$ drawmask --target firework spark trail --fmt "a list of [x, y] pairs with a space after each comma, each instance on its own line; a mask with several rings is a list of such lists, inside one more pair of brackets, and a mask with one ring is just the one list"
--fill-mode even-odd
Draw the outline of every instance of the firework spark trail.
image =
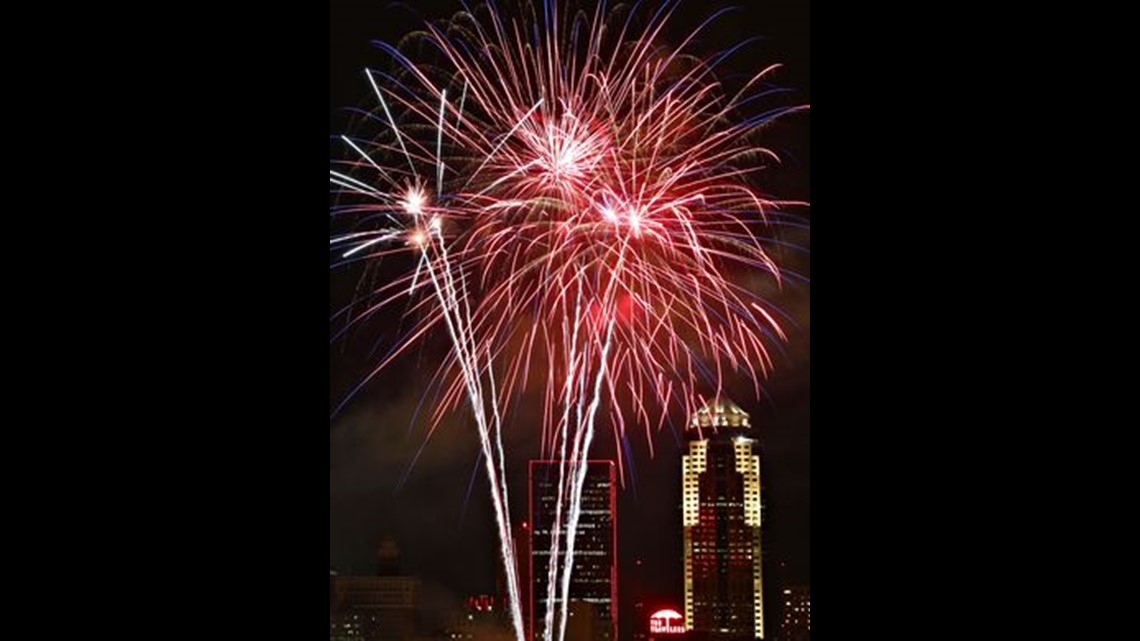
[[[624, 265], [628, 243], [622, 242], [618, 261], [606, 290], [602, 297], [606, 329], [600, 352], [590, 403], [583, 418], [582, 413], [582, 404], [585, 400], [586, 370], [582, 370], [579, 378], [578, 398], [574, 401], [577, 419], [574, 436], [574, 447], [568, 460], [563, 450], [559, 467], [560, 479], [560, 500], [562, 489], [562, 479], [565, 474], [570, 473], [570, 483], [568, 499], [565, 552], [561, 573], [561, 602], [563, 606], [559, 615], [558, 641], [564, 641], [567, 624], [570, 585], [572, 575], [576, 537], [581, 510], [581, 501], [591, 444], [593, 440], [595, 418], [601, 399], [602, 384], [605, 377], [612, 340], [617, 321], [617, 311], [614, 307], [615, 285]], [[574, 316], [579, 317], [581, 301], [579, 297]], [[552, 545], [552, 565], [555, 558], [556, 545]], [[551, 639], [551, 631], [548, 627], [544, 639]], [[563, 439], [570, 426], [563, 425]], [[583, 359], [591, 352], [587, 349], [583, 353]], [[574, 382], [572, 376], [568, 383]], [[611, 612], [611, 618], [617, 615]]]
[[573, 394], [577, 364], [577, 339], [581, 318], [581, 293], [579, 289], [574, 315], [573, 334], [576, 340], [570, 341], [566, 333], [566, 319], [562, 319], [563, 340], [568, 346], [569, 355], [567, 367], [568, 371], [566, 381], [566, 398], [564, 402], [563, 415], [560, 425], [558, 477], [558, 487], [554, 515], [554, 521], [551, 526], [551, 537], [550, 554], [548, 563], [547, 596], [547, 606], [544, 618], [544, 630], [543, 639], [550, 640], [554, 623], [556, 590], [559, 585], [558, 576], [559, 564], [557, 560], [561, 550], [560, 541], [562, 526], [563, 503], [565, 495], [565, 474], [562, 463], [567, 461], [566, 448], [569, 431], [569, 417], [570, 409], [573, 405]]
[[[505, 568], [512, 623], [517, 637], [522, 638], [524, 631], [521, 616], [520, 601], [509, 514], [509, 504], [502, 439], [502, 424], [493, 378], [493, 354], [488, 352], [485, 365], [481, 365], [479, 357], [480, 348], [472, 331], [471, 315], [463, 272], [460, 271], [461, 287], [456, 289], [454, 273], [439, 218], [433, 218], [429, 224], [429, 230], [435, 236], [440, 258], [443, 285], [441, 286], [430, 259], [425, 260], [429, 277], [442, 309], [459, 363], [463, 370], [473, 413], [476, 419], [487, 477], [491, 486], [492, 502], [500, 537], [500, 551]], [[489, 398], [494, 426], [487, 426], [487, 407], [483, 388], [484, 368], [491, 387]], [[445, 91], [441, 96], [440, 123], [441, 128], [446, 97]], [[442, 141], [442, 128], [439, 135]]]
[[[476, 371], [478, 367], [477, 346], [470, 330], [470, 313], [465, 296], [461, 298], [457, 293], [444, 239], [438, 225], [433, 227], [439, 246], [446, 288], [441, 288], [436, 279], [434, 270], [428, 261], [428, 272], [441, 306], [445, 308], [445, 319], [455, 315], [448, 325], [460, 362], [463, 363], [473, 412], [476, 418], [488, 479], [491, 485], [492, 501], [500, 537], [500, 550], [505, 567], [512, 622], [517, 637], [521, 639], [524, 633], [521, 614], [517, 577], [508, 509], [508, 499], [501, 434], [501, 421], [493, 386], [490, 398], [494, 421], [494, 429], [488, 428], [482, 386], [482, 375]], [[492, 377], [491, 358], [488, 354], [486, 364], [487, 376]], [[464, 314], [459, 314], [460, 299], [465, 307]], [[457, 333], [452, 327], [459, 327]]]
[[[599, 357], [599, 369], [595, 379], [593, 396], [588, 407], [585, 428], [580, 428], [576, 440], [575, 452], [571, 459], [569, 471], [572, 472], [566, 533], [566, 552], [562, 572], [562, 583], [561, 587], [563, 607], [560, 614], [558, 641], [564, 641], [567, 623], [570, 581], [572, 574], [577, 527], [581, 510], [581, 500], [585, 477], [589, 448], [594, 436], [594, 420], [600, 400], [602, 382], [605, 375], [608, 354], [610, 349], [615, 321], [609, 320], [606, 338]], [[611, 612], [611, 617], [616, 617], [615, 613]]]
[[[491, 488], [492, 502], [499, 534], [502, 559], [506, 568], [508, 595], [512, 625], [518, 638], [523, 639], [519, 592], [508, 510], [509, 500], [506, 484], [505, 459], [501, 441], [502, 423], [493, 380], [492, 355], [488, 353], [485, 365], [481, 364], [481, 349], [472, 330], [472, 318], [465, 285], [456, 288], [454, 273], [438, 214], [429, 219], [426, 233], [421, 226], [426, 196], [417, 188], [407, 190], [401, 203], [404, 213], [411, 217], [413, 231], [408, 240], [421, 251], [411, 287], [414, 291], [420, 270], [426, 271], [439, 306], [467, 392], [476, 423], [485, 469]], [[367, 195], [384, 198], [384, 194], [361, 182], [333, 171], [331, 182]], [[376, 237], [356, 245], [343, 254], [348, 257], [376, 244], [401, 236], [401, 230], [385, 230]], [[391, 126], [410, 165], [415, 172], [414, 162], [403, 143], [401, 134], [387, 107], [380, 90], [369, 73], [369, 77]], [[437, 156], [439, 184], [442, 185], [443, 163], [439, 150], [442, 145], [442, 125], [447, 96], [444, 91], [441, 95]], [[353, 233], [334, 238], [334, 244], [358, 240], [364, 233]], [[347, 143], [385, 176], [370, 156], [345, 137]], [[484, 395], [483, 376], [490, 377], [491, 395]], [[438, 248], [438, 269], [429, 252], [434, 248]], [[493, 425], [488, 425], [487, 407], [490, 402]], [[466, 281], [461, 271], [460, 280]]]
[[[571, 459], [567, 458], [566, 446], [569, 434], [569, 424], [564, 424], [561, 429], [559, 457], [555, 466], [558, 476], [558, 486], [554, 517], [554, 521], [551, 525], [551, 542], [548, 559], [547, 605], [544, 617], [544, 632], [542, 638], [547, 641], [551, 640], [555, 624], [556, 605], [559, 595], [561, 583], [559, 570], [565, 570], [566, 557], [562, 550], [562, 541], [564, 505], [569, 499], [566, 483], [567, 475], [566, 466]], [[575, 378], [567, 378], [568, 386], [574, 385]], [[559, 555], [563, 555], [560, 562]]]
[[[580, 290], [575, 304], [573, 331], [567, 337], [564, 324], [563, 341], [569, 355], [563, 418], [559, 428], [558, 490], [553, 522], [548, 569], [548, 604], [544, 620], [544, 639], [553, 639], [555, 604], [560, 599], [563, 604], [558, 621], [559, 637], [565, 634], [569, 581], [571, 575], [574, 545], [573, 539], [576, 528], [575, 495], [580, 499], [581, 491], [577, 471], [579, 464], [585, 469], [583, 458], [588, 449], [581, 446], [583, 431], [581, 400], [587, 373], [584, 368], [587, 360], [589, 344], [579, 355], [579, 338], [581, 334], [582, 306]], [[566, 451], [571, 432], [570, 409], [576, 409], [573, 438], [573, 448], [568, 458]], [[561, 538], [562, 531], [567, 532], [564, 545]], [[565, 514], [568, 524], [564, 529], [562, 520]], [[570, 485], [565, 484], [569, 477]]]
[[[512, 622], [517, 636], [522, 637], [523, 631], [517, 583], [513, 570], [516, 566], [512, 547], [509, 520], [507, 513], [508, 500], [501, 440], [501, 424], [494, 394], [490, 396], [494, 417], [494, 427], [488, 427], [479, 361], [477, 354], [478, 347], [470, 330], [469, 311], [464, 314], [459, 313], [461, 297], [457, 294], [444, 240], [438, 228], [433, 226], [440, 249], [443, 284], [439, 282], [431, 260], [427, 260], [427, 271], [438, 299], [464, 375], [479, 434], [486, 473], [491, 486], [493, 508], [500, 533], [501, 553], [507, 572], [507, 580]], [[492, 374], [488, 357], [487, 374]]]
[[[567, 336], [563, 319], [563, 345], [569, 355], [563, 418], [559, 430], [558, 492], [555, 507], [548, 567], [548, 604], [544, 621], [543, 640], [564, 639], [567, 623], [570, 583], [572, 575], [576, 536], [589, 451], [594, 435], [594, 421], [601, 399], [602, 383], [604, 379], [616, 321], [612, 308], [614, 277], [603, 296], [606, 321], [606, 331], [598, 359], [599, 363], [588, 407], [583, 411], [586, 395], [587, 370], [585, 364], [590, 358], [591, 348], [596, 346], [587, 338], [583, 349], [579, 355], [579, 338], [582, 334], [582, 310], [581, 289], [578, 290], [575, 304], [573, 331]], [[571, 430], [569, 414], [572, 407], [576, 411], [573, 426], [573, 448], [567, 457], [566, 446]], [[555, 637], [554, 620], [557, 601], [564, 605], [558, 612], [557, 638]], [[624, 250], [614, 272], [620, 273], [624, 258]], [[565, 530], [565, 542], [560, 541], [560, 534]], [[566, 522], [563, 528], [564, 501]]]

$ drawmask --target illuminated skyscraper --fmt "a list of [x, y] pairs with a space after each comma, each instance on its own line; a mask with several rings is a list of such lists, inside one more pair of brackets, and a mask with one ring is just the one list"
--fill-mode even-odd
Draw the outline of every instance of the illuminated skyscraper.
[[[569, 590], [571, 612], [581, 619], [586, 611], [597, 620], [595, 641], [617, 641], [617, 597], [618, 593], [616, 541], [616, 468], [613, 461], [587, 461], [575, 545], [574, 561]], [[531, 461], [529, 471], [531, 546], [530, 570], [531, 584], [530, 630], [533, 639], [541, 639], [548, 598], [548, 567], [553, 526], [555, 521], [559, 485], [558, 461]], [[574, 606], [573, 601], [589, 603], [591, 607]], [[564, 554], [564, 543], [560, 543], [559, 557]], [[565, 542], [565, 529], [560, 540]], [[584, 623], [578, 620], [575, 628]], [[561, 522], [566, 523], [566, 513]]]
[[683, 535], [685, 582], [685, 625], [687, 630], [764, 638], [761, 533], [760, 466], [755, 440], [749, 436], [751, 428], [748, 414], [729, 400], [717, 399], [701, 409], [693, 416], [687, 429], [688, 453], [682, 457], [683, 489]]

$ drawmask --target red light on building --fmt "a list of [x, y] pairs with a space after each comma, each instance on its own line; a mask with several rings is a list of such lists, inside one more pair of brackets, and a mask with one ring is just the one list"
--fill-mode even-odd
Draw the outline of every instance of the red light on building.
[[476, 596], [470, 596], [467, 600], [468, 609], [473, 612], [490, 612], [494, 611], [495, 600], [493, 596], [487, 595], [480, 595]]
[[685, 629], [683, 615], [671, 609], [665, 609], [655, 612], [650, 618], [650, 634], [679, 635], [685, 633]]

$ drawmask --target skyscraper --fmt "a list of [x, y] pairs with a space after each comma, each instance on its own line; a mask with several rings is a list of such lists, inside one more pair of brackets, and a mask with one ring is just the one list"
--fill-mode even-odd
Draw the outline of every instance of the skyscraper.
[[[573, 612], [591, 612], [597, 621], [597, 641], [617, 641], [617, 598], [618, 592], [616, 542], [616, 468], [613, 461], [588, 461], [582, 491], [580, 516], [578, 520], [573, 567], [568, 596], [570, 602], [579, 601], [589, 603], [591, 608], [572, 608]], [[559, 486], [559, 461], [531, 461], [529, 469], [529, 495], [531, 538], [530, 552], [531, 602], [529, 627], [534, 640], [541, 639], [549, 594], [548, 583], [548, 568]], [[562, 567], [565, 545], [565, 528], [560, 538], [558, 564]], [[563, 505], [562, 523], [564, 529], [567, 516]], [[554, 599], [561, 609], [560, 597], [556, 594]]]
[[685, 584], [685, 624], [688, 631], [708, 632], [761, 639], [765, 637], [762, 579], [760, 464], [747, 413], [730, 401], [719, 398], [702, 408], [693, 416], [687, 429], [688, 453], [682, 457], [683, 533]]

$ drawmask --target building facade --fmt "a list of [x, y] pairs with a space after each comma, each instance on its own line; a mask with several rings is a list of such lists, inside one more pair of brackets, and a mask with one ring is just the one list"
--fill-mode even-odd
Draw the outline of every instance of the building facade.
[[[592, 618], [596, 624], [594, 641], [617, 641], [617, 602], [618, 590], [616, 520], [616, 467], [613, 461], [587, 461], [575, 545], [574, 560], [569, 589], [569, 601], [588, 603], [590, 607], [576, 606], [571, 608], [576, 629], [582, 629], [586, 618]], [[530, 461], [529, 484], [530, 565], [528, 570], [531, 600], [528, 626], [532, 639], [541, 639], [548, 600], [552, 596], [548, 584], [552, 537], [556, 520], [559, 489], [559, 461]], [[560, 534], [558, 565], [562, 567], [565, 545], [565, 529]], [[561, 600], [555, 592], [554, 603], [561, 610]], [[565, 505], [561, 523], [566, 523]]]
[[692, 418], [687, 428], [688, 453], [682, 456], [682, 504], [685, 608], [686, 631], [761, 639], [765, 638], [761, 536], [760, 465], [757, 442], [752, 436], [748, 414], [729, 400], [717, 399], [700, 409]]
[[780, 620], [780, 626], [779, 637], [780, 641], [810, 641], [810, 586], [785, 586], [782, 590], [782, 616]]
[[501, 616], [505, 604], [493, 595], [481, 594], [468, 597], [461, 615], [448, 632], [448, 641], [511, 641], [515, 640], [508, 618]]
[[417, 625], [420, 582], [418, 578], [406, 576], [339, 576], [332, 579], [331, 638], [358, 638], [368, 641], [404, 641], [417, 633]]
[[352, 640], [371, 641], [407, 641], [418, 633], [418, 611], [421, 585], [418, 577], [400, 574], [398, 550], [393, 540], [385, 540], [381, 545], [377, 555], [376, 576], [342, 576], [330, 571], [330, 637], [332, 641]]

